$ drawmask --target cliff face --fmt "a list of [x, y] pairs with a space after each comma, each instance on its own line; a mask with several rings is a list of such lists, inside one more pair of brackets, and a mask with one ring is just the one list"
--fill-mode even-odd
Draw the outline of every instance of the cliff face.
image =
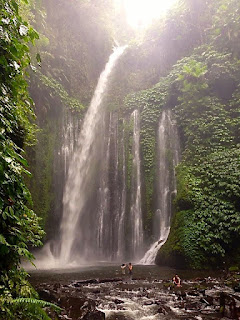
[[[156, 229], [156, 216], [159, 212], [159, 180], [158, 129], [163, 110], [170, 109], [176, 121], [181, 147], [181, 160], [176, 169], [170, 164], [173, 157], [172, 143], [167, 143], [168, 170], [175, 173], [177, 181], [177, 197], [170, 197], [172, 214], [170, 235], [167, 241], [158, 252], [156, 264], [196, 268], [218, 266], [224, 262], [232, 264], [240, 262], [238, 248], [240, 225], [239, 215], [240, 179], [239, 145], [240, 129], [239, 111], [240, 95], [240, 50], [238, 41], [240, 24], [239, 15], [240, 6], [237, 0], [205, 1], [184, 1], [171, 12], [165, 20], [151, 27], [141, 42], [130, 45], [119, 62], [111, 78], [111, 85], [106, 93], [104, 102], [107, 112], [106, 121], [114, 120], [116, 131], [111, 135], [109, 173], [107, 179], [111, 202], [115, 213], [117, 200], [123, 206], [126, 219], [122, 236], [129, 240], [132, 232], [131, 219], [134, 178], [136, 172], [133, 155], [134, 145], [134, 126], [131, 115], [137, 110], [139, 115], [139, 155], [141, 182], [141, 208], [144, 239], [142, 244], [145, 252], [153, 242], [158, 241]], [[103, 8], [92, 7], [89, 1], [78, 5], [58, 0], [53, 6], [52, 2], [45, 2], [47, 15], [45, 32], [50, 44], [42, 49], [42, 67], [31, 79], [32, 96], [36, 104], [37, 119], [43, 131], [39, 133], [39, 144], [31, 157], [33, 171], [32, 188], [36, 211], [57, 227], [48, 233], [48, 237], [52, 239], [58, 228], [57, 223], [62, 213], [61, 202], [68, 160], [74, 149], [81, 126], [81, 121], [91, 97], [98, 77], [111, 51], [111, 34], [106, 24], [99, 23]], [[63, 158], [64, 142], [70, 151]], [[43, 191], [41, 200], [37, 190], [39, 184]], [[123, 250], [130, 252], [124, 245]], [[92, 12], [99, 14], [93, 17]]]

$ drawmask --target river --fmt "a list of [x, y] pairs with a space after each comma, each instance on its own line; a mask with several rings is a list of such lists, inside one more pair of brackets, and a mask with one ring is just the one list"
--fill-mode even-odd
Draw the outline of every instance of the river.
[[[73, 269], [40, 271], [40, 270], [31, 271], [30, 281], [40, 294], [40, 298], [56, 303], [65, 309], [58, 319], [69, 319], [76, 320], [81, 319], [100, 320], [104, 319], [111, 320], [147, 320], [170, 319], [194, 319], [198, 320], [213, 319], [218, 319], [223, 316], [221, 306], [224, 296], [224, 317], [238, 319], [240, 294], [232, 289], [226, 281], [230, 282], [231, 275], [226, 276], [223, 272], [219, 272], [179, 270], [155, 266], [133, 265], [133, 279], [127, 275], [122, 279], [120, 265], [101, 264], [97, 266], [86, 266]], [[182, 286], [178, 288], [174, 287], [171, 280], [176, 273], [182, 278]], [[234, 308], [228, 306], [234, 302]]]

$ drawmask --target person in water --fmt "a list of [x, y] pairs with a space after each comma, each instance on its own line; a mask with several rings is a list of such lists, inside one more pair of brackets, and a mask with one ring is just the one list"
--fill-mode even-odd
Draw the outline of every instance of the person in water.
[[121, 266], [122, 280], [123, 282], [125, 280], [126, 268], [126, 264], [122, 264]]
[[182, 286], [181, 285], [181, 281], [180, 277], [176, 274], [173, 278], [172, 280], [174, 285], [176, 285], [178, 287]]
[[123, 275], [125, 275], [126, 264], [122, 264], [121, 267], [122, 276]]
[[131, 281], [132, 279], [133, 267], [131, 263], [131, 261], [128, 265], [128, 270], [130, 278]]

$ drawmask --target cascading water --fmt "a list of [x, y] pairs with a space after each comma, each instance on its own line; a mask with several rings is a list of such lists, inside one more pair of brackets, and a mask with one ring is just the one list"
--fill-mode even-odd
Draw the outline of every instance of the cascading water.
[[[124, 51], [126, 47], [120, 47], [115, 49], [99, 79], [93, 98], [86, 114], [78, 141], [78, 147], [74, 155], [69, 168], [67, 181], [64, 193], [63, 203], [64, 207], [61, 228], [61, 250], [59, 260], [63, 266], [79, 257], [87, 259], [91, 253], [91, 242], [93, 237], [91, 227], [92, 221], [87, 213], [86, 207], [87, 201], [91, 192], [94, 179], [98, 164], [98, 154], [97, 145], [99, 132], [98, 131], [98, 125], [103, 116], [102, 110], [99, 110], [108, 82], [108, 78], [118, 59]], [[76, 243], [79, 245], [76, 249]]]
[[159, 161], [158, 172], [158, 208], [155, 213], [154, 224], [154, 237], [159, 240], [153, 244], [140, 261], [141, 264], [153, 264], [157, 253], [161, 246], [166, 242], [170, 229], [170, 222], [172, 214], [172, 200], [176, 193], [176, 189], [175, 166], [179, 163], [180, 153], [180, 148], [176, 125], [174, 120], [172, 118], [171, 110], [164, 110], [160, 120], [158, 134], [158, 157]]
[[63, 140], [62, 144], [61, 149], [59, 152], [59, 159], [63, 159], [64, 167], [64, 177], [67, 177], [68, 171], [69, 166], [71, 158], [73, 155], [76, 146], [79, 133], [80, 123], [80, 122], [78, 118], [73, 116], [71, 113], [66, 111], [66, 113], [64, 117], [63, 129], [62, 140]]
[[[126, 46], [114, 49], [104, 70], [100, 76], [93, 98], [81, 126], [81, 130], [77, 139], [73, 133], [71, 123], [65, 130], [66, 136], [63, 140], [63, 146], [60, 153], [66, 164], [63, 174], [67, 173], [67, 178], [63, 195], [63, 214], [60, 229], [60, 246], [58, 242], [55, 247], [49, 241], [36, 255], [36, 265], [40, 268], [62, 268], [83, 263], [89, 263], [89, 259], [96, 260], [99, 246], [102, 241], [104, 225], [103, 217], [96, 216], [98, 190], [102, 188], [102, 211], [105, 215], [108, 210], [109, 200], [108, 191], [109, 185], [108, 181], [101, 181], [103, 168], [108, 166], [110, 156], [104, 153], [111, 141], [109, 135], [104, 142], [102, 138], [106, 129], [105, 118], [106, 120], [106, 113], [102, 103], [108, 84], [109, 77], [116, 63], [125, 50]], [[73, 148], [73, 140], [77, 141], [77, 145]], [[103, 148], [106, 143], [107, 147]]]
[[143, 229], [141, 201], [141, 177], [140, 154], [140, 120], [139, 111], [135, 110], [132, 114], [134, 131], [133, 129], [133, 165], [131, 198], [130, 220], [131, 226], [131, 245], [132, 255], [133, 259], [137, 259], [141, 256], [143, 244]]
[[[97, 231], [98, 247], [95, 248], [98, 259], [110, 261], [122, 260], [124, 256], [125, 239], [124, 238], [125, 223], [126, 191], [126, 168], [125, 159], [124, 136], [124, 131], [119, 134], [118, 125], [118, 113], [111, 112], [109, 116], [109, 124], [105, 131], [104, 140], [104, 160], [103, 167], [101, 171], [100, 182], [100, 186], [98, 190], [98, 207], [97, 216], [98, 222], [96, 225]], [[120, 137], [120, 143], [118, 140]]]
[[[103, 141], [104, 139], [103, 148], [104, 146], [105, 160], [103, 166], [101, 170], [100, 181], [100, 186], [98, 192], [98, 205], [97, 218], [98, 222], [96, 226], [97, 240], [97, 244], [99, 252], [98, 256], [102, 259], [105, 259], [108, 254], [108, 250], [105, 249], [108, 243], [109, 235], [109, 230], [105, 224], [109, 222], [110, 204], [109, 179], [109, 173], [108, 175], [110, 155], [111, 133], [111, 126], [109, 125], [107, 132], [104, 136]], [[111, 113], [110, 115], [110, 125], [111, 123]]]
[[119, 198], [119, 205], [120, 213], [118, 221], [118, 229], [117, 227], [118, 235], [117, 260], [123, 259], [125, 251], [124, 244], [125, 243], [124, 238], [125, 219], [126, 209], [126, 162], [125, 149], [124, 138], [125, 134], [124, 129], [122, 133], [121, 146], [122, 150], [121, 151], [122, 169], [122, 185], [121, 192]]

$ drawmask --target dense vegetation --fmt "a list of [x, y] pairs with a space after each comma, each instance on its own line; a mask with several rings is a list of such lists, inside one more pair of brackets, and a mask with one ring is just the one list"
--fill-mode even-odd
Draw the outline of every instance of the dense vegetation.
[[24, 146], [34, 142], [35, 127], [33, 123], [34, 115], [32, 108], [32, 102], [28, 95], [26, 77], [26, 68], [30, 65], [29, 43], [34, 43], [38, 36], [35, 30], [24, 21], [19, 14], [19, 5], [14, 1], [0, 1], [0, 10], [1, 14], [0, 27], [1, 42], [0, 51], [1, 86], [0, 99], [0, 177], [1, 182], [0, 189], [0, 302], [0, 319], [50, 319], [42, 308], [49, 304], [36, 299], [37, 295], [27, 280], [28, 275], [20, 266], [21, 259], [34, 259], [28, 248], [41, 245], [41, 239], [44, 233], [39, 226], [39, 219], [33, 211], [28, 208], [32, 198], [24, 182], [23, 175], [29, 175], [27, 169], [27, 163], [24, 157]]
[[[135, 108], [139, 109], [141, 117], [141, 135], [142, 175], [144, 179], [143, 203], [145, 238], [151, 243], [152, 222], [155, 209], [156, 143], [156, 130], [163, 108], [171, 108], [176, 115], [181, 141], [182, 159], [177, 169], [177, 196], [175, 200], [175, 213], [172, 223], [169, 239], [159, 252], [156, 260], [158, 264], [196, 268], [221, 266], [224, 262], [229, 265], [240, 263], [240, 147], [240, 5], [238, 0], [182, 0], [169, 14], [166, 20], [154, 24], [146, 33], [141, 42], [132, 42], [115, 72], [106, 102], [109, 110], [118, 114], [120, 128], [124, 127], [128, 188], [130, 192], [132, 164], [132, 126], [130, 115]], [[60, 128], [74, 117], [77, 130], [89, 102], [99, 75], [111, 50], [114, 25], [109, 16], [113, 13], [109, 1], [101, 1], [95, 6], [92, 1], [69, 2], [63, 1], [45, 1], [41, 4], [32, 1], [30, 6], [24, 1], [0, 0], [1, 17], [0, 24], [0, 91], [0, 294], [0, 317], [4, 319], [48, 319], [42, 308], [45, 304], [39, 301], [36, 294], [27, 281], [27, 273], [19, 267], [21, 259], [33, 259], [28, 247], [39, 246], [44, 233], [38, 225], [44, 226], [51, 215], [56, 229], [59, 220], [56, 213], [61, 212], [61, 202], [64, 177], [64, 167], [58, 172], [54, 166], [63, 142], [63, 134]], [[39, 38], [38, 33], [19, 15], [19, 4], [27, 18], [38, 30], [40, 35], [37, 59], [30, 64], [29, 46]], [[27, 90], [27, 68], [30, 72], [30, 92], [36, 106], [34, 107]], [[29, 174], [24, 150], [26, 150], [33, 174], [33, 179], [26, 178]], [[30, 186], [37, 215], [32, 211], [32, 199], [24, 181]], [[33, 107], [37, 116], [37, 123], [42, 130], [35, 130]], [[125, 40], [133, 35], [122, 32], [121, 38]], [[37, 52], [35, 48], [31, 48], [31, 54], [35, 56]], [[37, 136], [38, 144], [32, 148]], [[54, 229], [47, 235], [52, 238]], [[36, 215], [43, 217], [42, 223]]]
[[[156, 150], [156, 128], [162, 108], [171, 108], [176, 115], [181, 136], [182, 150], [182, 160], [177, 169], [178, 193], [175, 203], [175, 216], [173, 220], [170, 236], [167, 242], [160, 251], [155, 262], [159, 264], [197, 268], [219, 266], [224, 262], [230, 264], [239, 263], [239, 251], [238, 247], [240, 230], [240, 211], [239, 204], [240, 188], [239, 179], [240, 175], [239, 148], [239, 57], [240, 53], [236, 39], [239, 35], [239, 3], [235, 1], [182, 1], [176, 11], [171, 13], [164, 25], [157, 25], [148, 33], [154, 36], [154, 42], [160, 42], [165, 32], [168, 36], [168, 44], [174, 38], [178, 56], [188, 55], [171, 67], [172, 62], [176, 57], [175, 52], [167, 51], [168, 59], [160, 58], [165, 64], [165, 71], [161, 70], [160, 74], [166, 74], [153, 88], [131, 95], [126, 99], [125, 106], [126, 110], [140, 109], [142, 121], [141, 143], [142, 147], [146, 190], [145, 194], [147, 207], [145, 227], [148, 232], [150, 228], [154, 210], [154, 181], [156, 166], [155, 156]], [[179, 28], [172, 34], [167, 27], [171, 22]], [[189, 17], [198, 23], [188, 23]], [[170, 50], [165, 45], [164, 50]], [[153, 54], [150, 49], [149, 55]]]
[[[239, 30], [239, 3], [235, 0], [208, 1], [204, 0], [181, 0], [169, 13], [165, 20], [158, 21], [147, 31], [142, 39], [131, 43], [120, 61], [111, 80], [111, 85], [105, 102], [109, 111], [118, 114], [120, 127], [124, 126], [128, 189], [127, 210], [129, 211], [131, 187], [132, 163], [132, 125], [130, 116], [133, 110], [139, 108], [141, 116], [141, 140], [143, 188], [143, 208], [145, 237], [147, 244], [151, 242], [153, 216], [156, 209], [156, 131], [161, 113], [164, 108], [171, 108], [175, 114], [178, 123], [182, 148], [182, 160], [177, 169], [178, 193], [175, 203], [175, 214], [169, 239], [159, 253], [156, 261], [161, 264], [180, 265], [196, 268], [213, 266], [225, 262], [230, 264], [239, 263], [237, 244], [239, 240], [239, 119]], [[58, 226], [64, 176], [63, 172], [55, 171], [53, 166], [62, 144], [60, 127], [67, 124], [72, 115], [77, 119], [81, 118], [91, 97], [98, 75], [102, 69], [111, 48], [113, 28], [109, 18], [112, 14], [110, 2], [107, 10], [101, 1], [96, 8], [89, 0], [77, 4], [71, 3], [67, 11], [63, 0], [57, 4], [45, 3], [43, 12], [47, 12], [43, 28], [39, 23], [39, 13], [35, 24], [40, 29], [42, 66], [31, 78], [31, 92], [35, 102], [38, 121], [43, 130], [38, 134], [39, 145], [28, 153], [34, 177], [30, 184], [37, 213], [42, 216], [44, 222], [51, 217], [51, 225]], [[78, 15], [82, 18], [72, 26], [68, 21]], [[95, 47], [101, 48], [102, 55], [95, 60]], [[55, 229], [46, 230], [50, 238], [54, 237]], [[134, 34], [125, 32], [123, 39], [131, 38]], [[101, 34], [96, 35], [90, 31], [97, 28]], [[56, 4], [59, 14], [55, 15]], [[104, 18], [105, 24], [99, 24]], [[40, 186], [42, 193], [37, 192]]]

